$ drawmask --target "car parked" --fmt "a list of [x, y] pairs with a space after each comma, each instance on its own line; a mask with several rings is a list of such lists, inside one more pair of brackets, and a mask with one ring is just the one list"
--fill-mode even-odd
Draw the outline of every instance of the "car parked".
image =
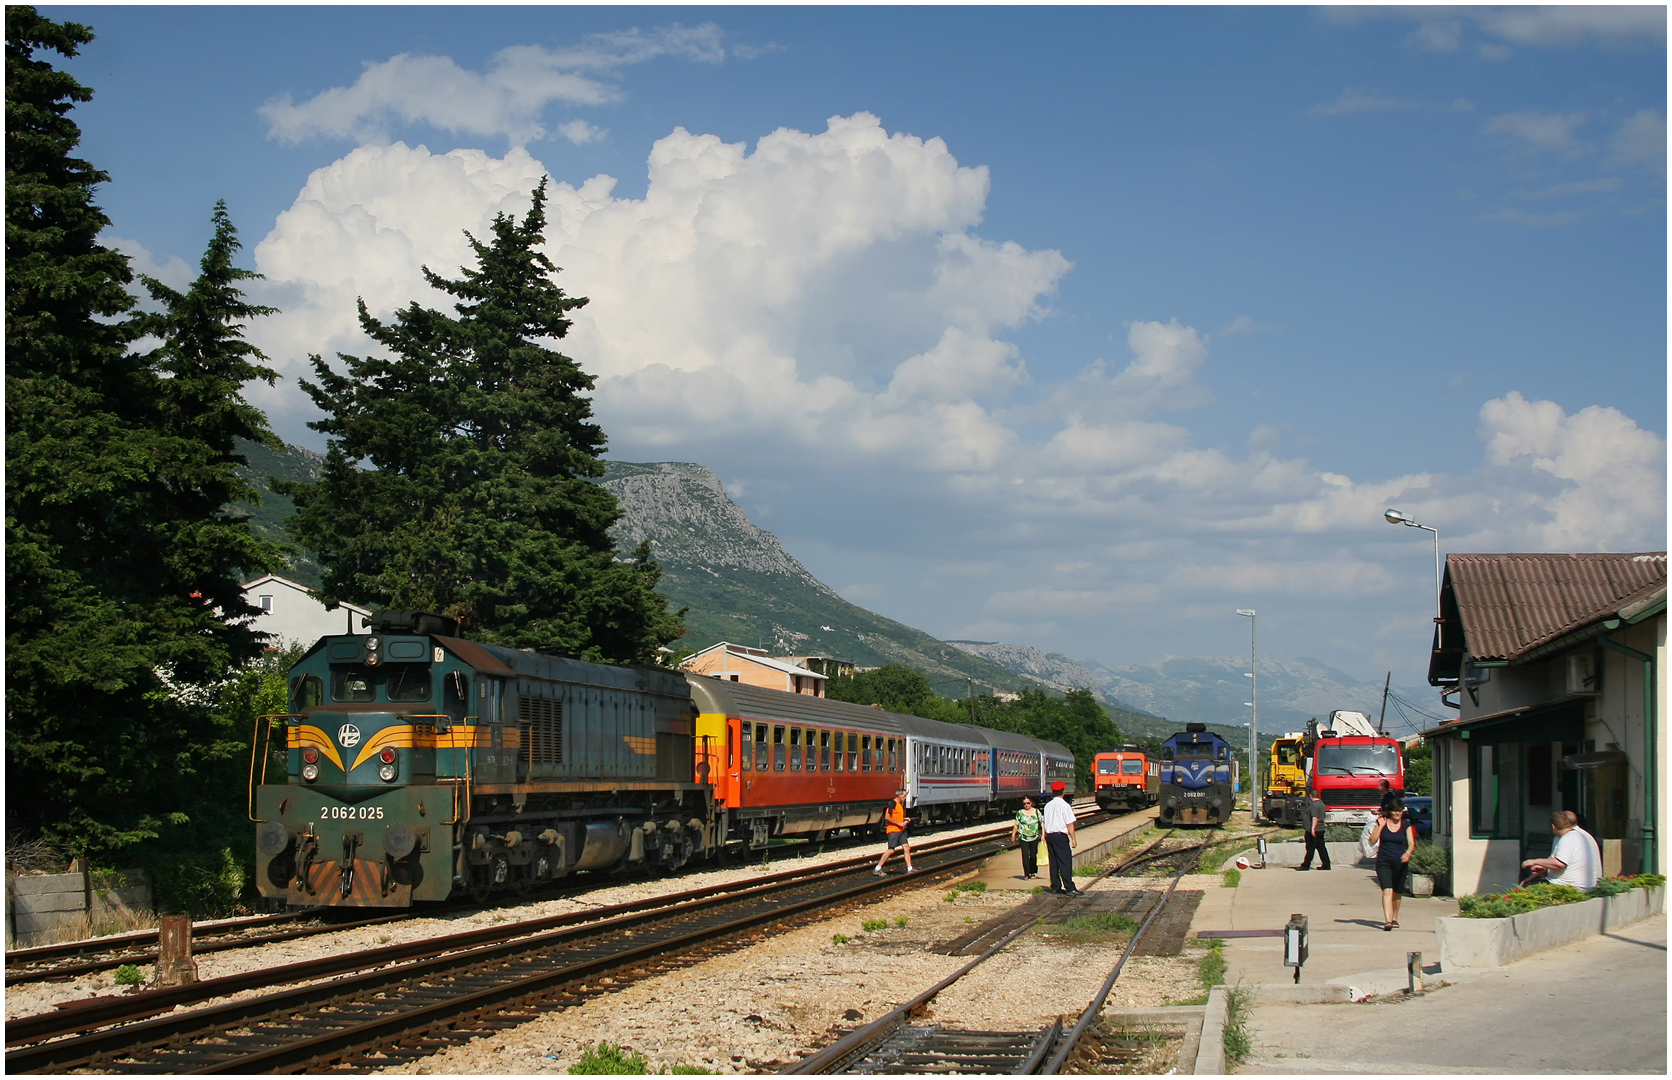
[[1418, 840], [1428, 840], [1432, 831], [1432, 804], [1433, 800], [1431, 796], [1407, 796], [1404, 801], [1408, 814], [1416, 829]]

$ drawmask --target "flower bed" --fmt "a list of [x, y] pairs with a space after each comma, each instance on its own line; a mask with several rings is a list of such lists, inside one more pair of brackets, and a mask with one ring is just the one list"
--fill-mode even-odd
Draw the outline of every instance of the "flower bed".
[[[1606, 895], [1589, 896], [1579, 890], [1545, 884], [1488, 896], [1466, 897], [1472, 916], [1443, 917], [1434, 921], [1442, 971], [1501, 966], [1531, 954], [1612, 931], [1663, 911], [1665, 898], [1664, 879], [1654, 875], [1640, 875], [1634, 878], [1612, 879], [1598, 885]], [[1526, 909], [1506, 917], [1489, 915], [1493, 904]]]
[[1617, 896], [1635, 889], [1650, 889], [1664, 886], [1666, 878], [1655, 873], [1603, 878], [1589, 892], [1572, 886], [1542, 882], [1493, 894], [1466, 895], [1458, 898], [1460, 916], [1464, 918], [1506, 918], [1543, 908], [1580, 902], [1598, 897]]

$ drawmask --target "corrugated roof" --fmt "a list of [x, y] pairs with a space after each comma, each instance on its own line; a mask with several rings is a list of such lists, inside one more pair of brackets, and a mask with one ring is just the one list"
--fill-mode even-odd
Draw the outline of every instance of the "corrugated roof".
[[1561, 636], [1612, 616], [1658, 590], [1664, 592], [1667, 581], [1666, 552], [1620, 553], [1448, 554], [1447, 577], [1462, 622], [1469, 654], [1478, 660], [1512, 660]]

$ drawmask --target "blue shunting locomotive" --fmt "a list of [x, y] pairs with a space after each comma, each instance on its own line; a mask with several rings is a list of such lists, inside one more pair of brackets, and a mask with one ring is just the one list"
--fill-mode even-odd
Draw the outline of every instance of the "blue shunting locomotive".
[[1174, 734], [1163, 741], [1157, 769], [1150, 774], [1151, 793], [1159, 803], [1158, 822], [1163, 825], [1224, 824], [1234, 810], [1234, 788], [1237, 772], [1237, 761], [1228, 742], [1201, 723], [1189, 723], [1184, 732]]

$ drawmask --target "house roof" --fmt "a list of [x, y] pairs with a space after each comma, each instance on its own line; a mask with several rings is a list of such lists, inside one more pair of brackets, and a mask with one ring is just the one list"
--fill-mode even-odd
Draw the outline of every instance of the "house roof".
[[1470, 656], [1478, 660], [1513, 660], [1581, 628], [1626, 613], [1659, 594], [1663, 602], [1667, 579], [1666, 552], [1618, 553], [1449, 554], [1447, 558], [1447, 588], [1454, 598]]
[[[242, 590], [247, 591], [265, 583], [272, 583], [284, 586], [302, 594], [311, 596], [312, 592], [308, 586], [274, 574], [266, 574], [241, 585]], [[363, 615], [370, 615], [371, 611], [363, 606], [347, 602], [341, 602], [336, 606], [348, 609]]]
[[694, 661], [718, 650], [724, 651], [745, 661], [787, 674], [804, 676], [822, 680], [827, 676], [766, 656], [762, 651], [725, 642], [721, 642], [688, 657], [681, 666], [689, 668]]

